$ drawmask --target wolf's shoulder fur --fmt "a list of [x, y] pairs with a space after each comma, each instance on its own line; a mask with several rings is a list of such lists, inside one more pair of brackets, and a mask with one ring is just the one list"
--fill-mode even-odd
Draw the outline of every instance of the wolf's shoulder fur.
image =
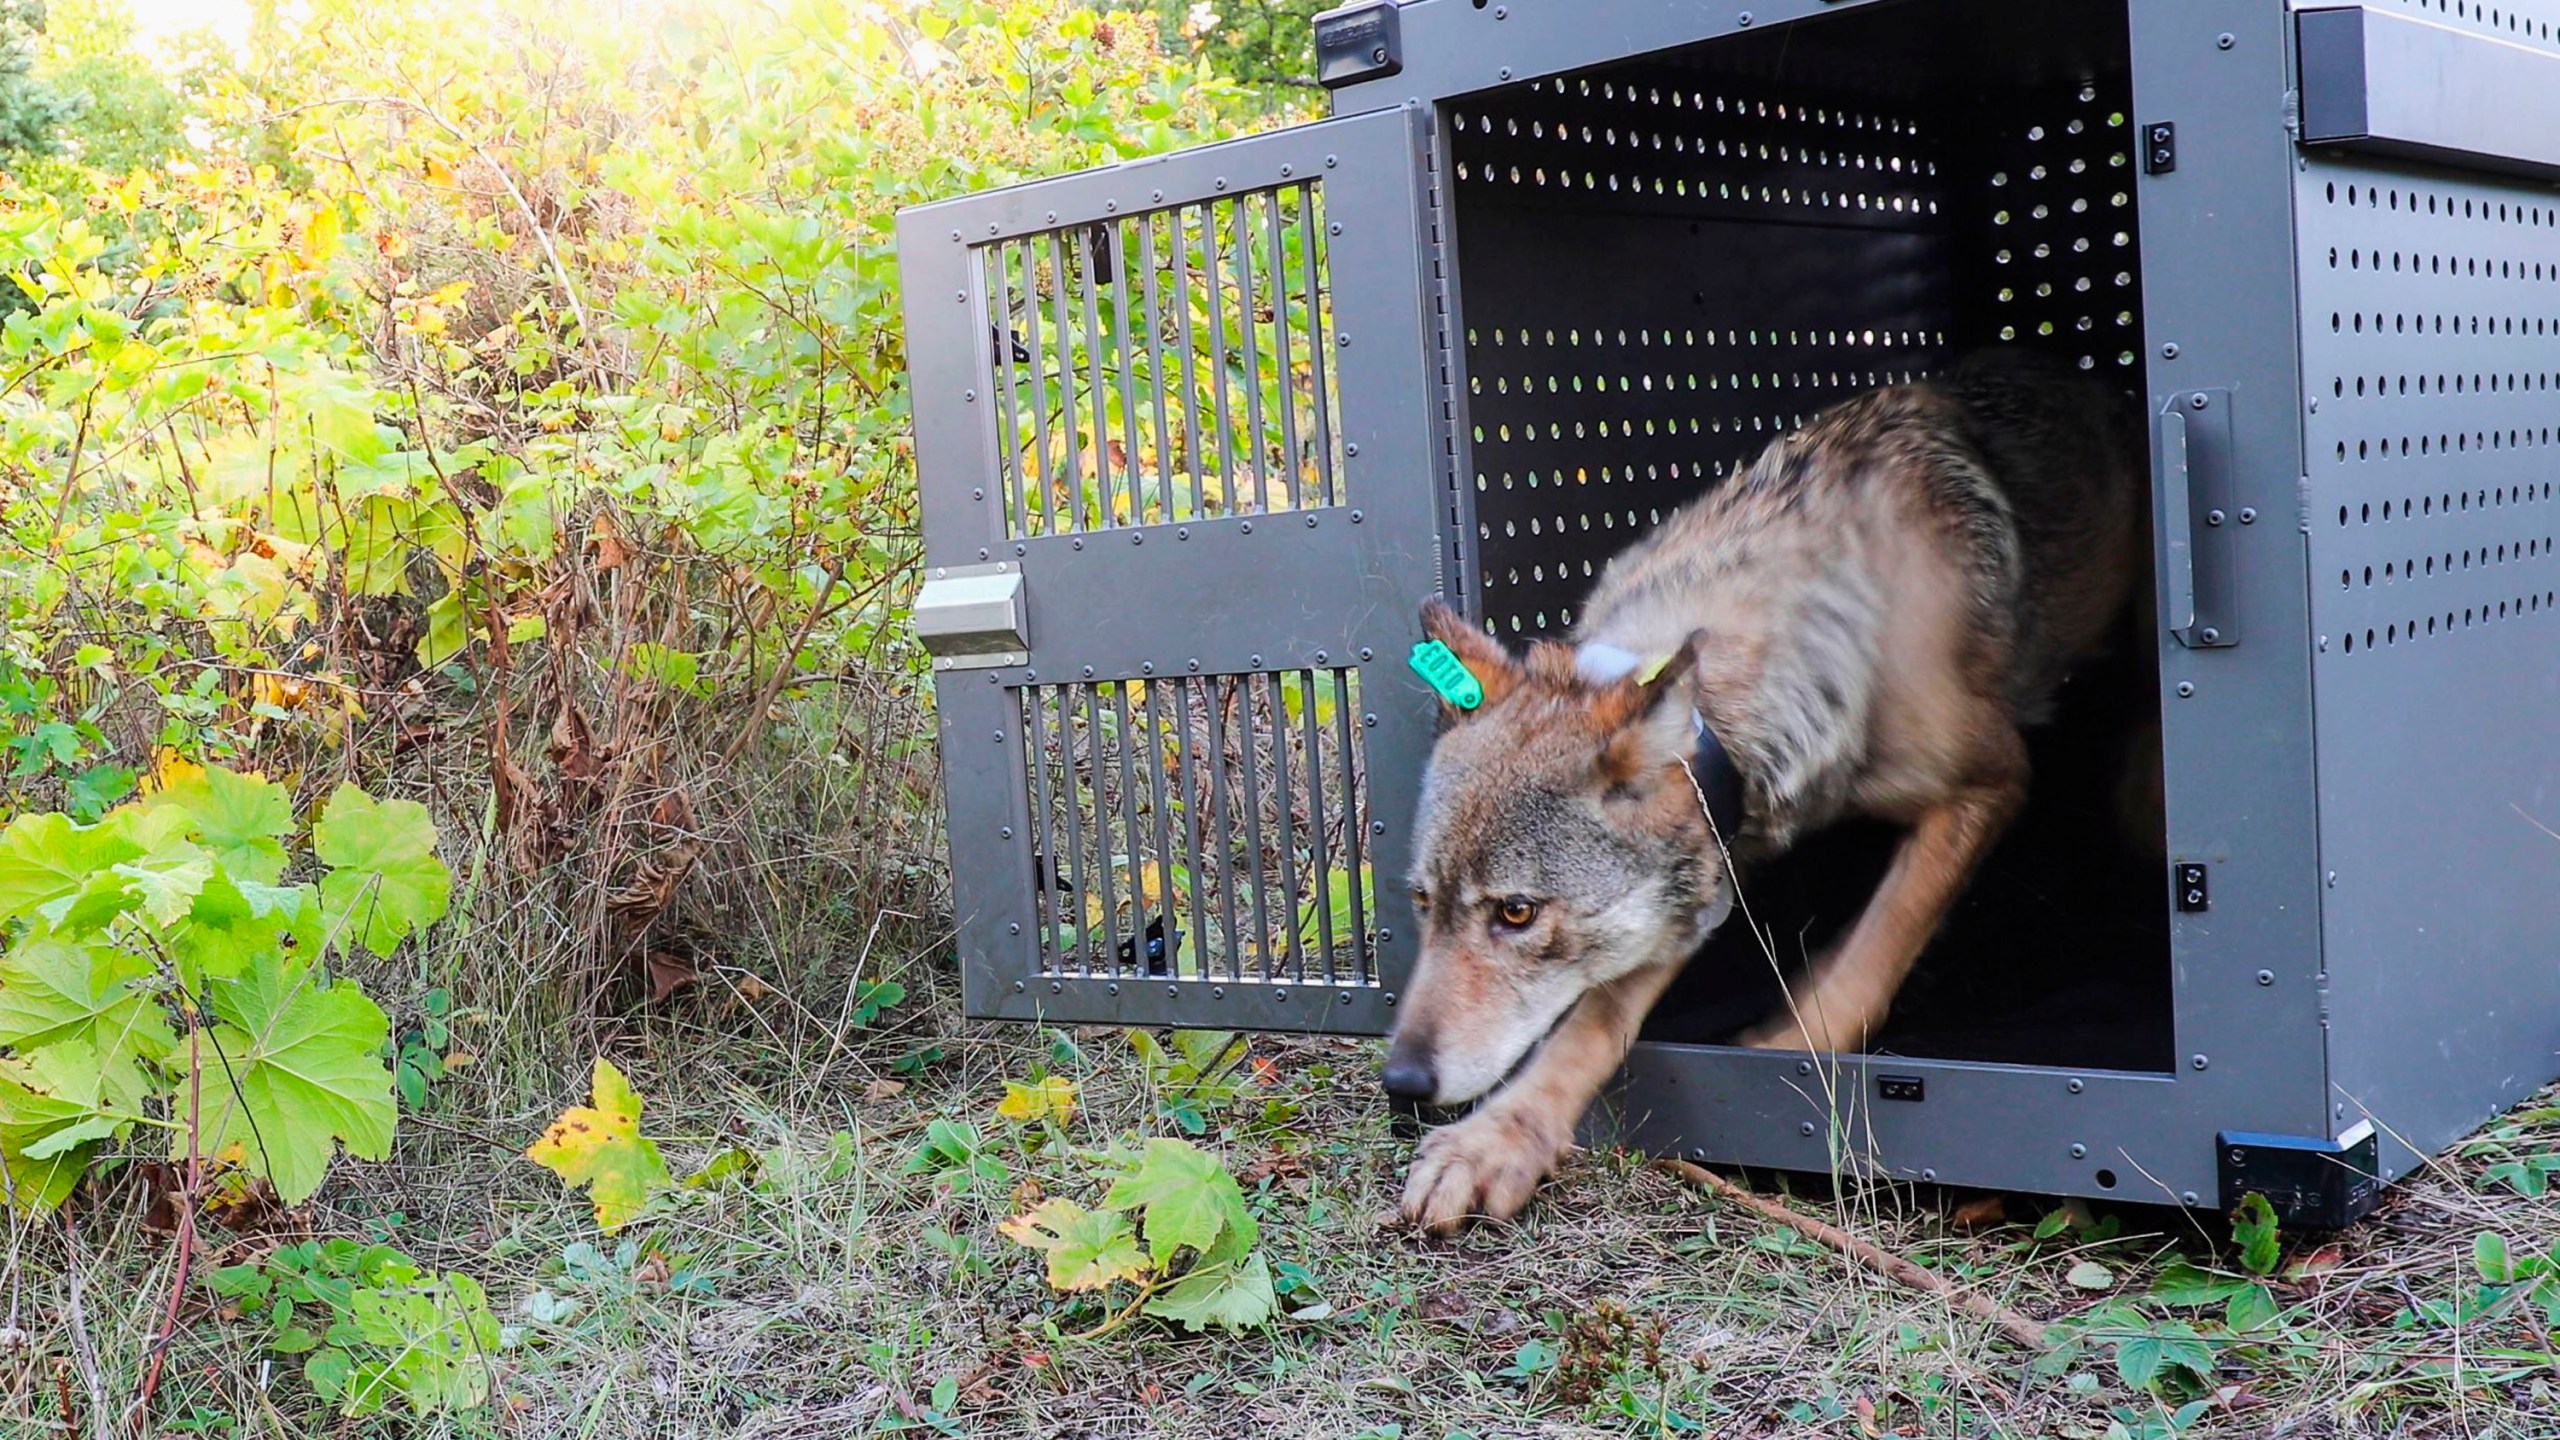
[[1613, 561], [1586, 603], [1576, 637], [1643, 654], [1667, 653], [1692, 631], [1706, 631], [1696, 678], [1699, 706], [1744, 758], [1762, 831], [1779, 841], [1856, 803], [1891, 800], [1895, 757], [1876, 753], [1899, 739], [1877, 703], [1897, 678], [1921, 672], [1911, 651], [1953, 646], [1947, 668], [2005, 696], [2016, 724], [2036, 723], [2071, 665], [2098, 646], [2136, 571], [2138, 477], [2133, 473], [2129, 402], [2075, 371], [2023, 355], [1994, 351], [1929, 380], [1868, 392], [1831, 407]]

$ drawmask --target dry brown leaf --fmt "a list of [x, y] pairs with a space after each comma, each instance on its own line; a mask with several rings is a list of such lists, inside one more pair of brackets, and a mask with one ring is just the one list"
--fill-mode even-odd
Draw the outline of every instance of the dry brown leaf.
[[863, 1099], [867, 1103], [879, 1103], [893, 1098], [902, 1093], [907, 1087], [905, 1082], [889, 1079], [876, 1079], [867, 1086]]
[[646, 953], [644, 961], [649, 980], [651, 1003], [664, 1003], [677, 992], [697, 982], [701, 974], [692, 959], [670, 951], [653, 949]]

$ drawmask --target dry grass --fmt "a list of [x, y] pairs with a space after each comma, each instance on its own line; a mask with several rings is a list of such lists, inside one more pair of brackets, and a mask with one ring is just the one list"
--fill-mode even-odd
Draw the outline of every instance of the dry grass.
[[[2522, 1197], [2484, 1171], [2560, 1150], [2554, 1113], [2526, 1112], [2390, 1195], [2383, 1212], [2340, 1237], [2291, 1236], [2277, 1331], [2217, 1342], [2215, 1371], [2161, 1399], [2119, 1381], [2103, 1335], [2056, 1373], [1983, 1323], [1614, 1151], [1578, 1158], [1521, 1221], [1443, 1244], [1417, 1239], [1388, 1220], [1410, 1147], [1381, 1111], [1366, 1043], [1256, 1038], [1256, 1082], [1204, 1140], [1246, 1178], [1291, 1315], [1259, 1334], [1187, 1336], [1142, 1324], [1079, 1343], [1099, 1312], [1048, 1293], [1031, 1258], [994, 1231], [1030, 1190], [1089, 1195], [1094, 1170], [1069, 1147], [1030, 1148], [991, 1112], [1005, 1080], [1049, 1069], [1079, 1083], [1078, 1146], [1175, 1129], [1122, 1035], [975, 1025], [958, 1017], [948, 941], [932, 918], [929, 830], [883, 845], [870, 818], [915, 778], [805, 763], [721, 778], [691, 924], [727, 926], [692, 984], [613, 1023], [576, 1024], [554, 984], [569, 908], [520, 900], [478, 905], [426, 960], [366, 977], [395, 1011], [442, 984], [481, 1014], [459, 1034], [482, 1058], [438, 1086], [386, 1165], [347, 1164], [298, 1223], [315, 1234], [372, 1236], [484, 1280], [511, 1342], [493, 1358], [502, 1404], [459, 1419], [338, 1421], [305, 1392], [295, 1359], [262, 1355], [253, 1328], [191, 1301], [156, 1406], [159, 1432], [243, 1436], [832, 1437], [892, 1430], [984, 1436], [1849, 1436], [2534, 1436], [2560, 1434], [2549, 1326], [2520, 1295], [2483, 1306], [2470, 1248], [2482, 1230], [2536, 1255], [2560, 1232], [2560, 1200]], [[169, 1294], [170, 1247], [144, 1230], [149, 1198], [129, 1171], [65, 1225], [15, 1227], [4, 1303], [27, 1343], [0, 1351], [0, 1436], [96, 1434], [89, 1370], [111, 1411], [133, 1392]], [[2139, 1298], [2168, 1263], [2236, 1264], [2198, 1220], [2171, 1211], [2077, 1212], [2040, 1240], [2041, 1205], [2011, 1198], [2002, 1221], [1956, 1224], [1960, 1194], [1800, 1182], [1793, 1203], [2041, 1320], [2071, 1324], [2110, 1298]], [[580, 1090], [599, 1043], [629, 1070], [680, 1174], [730, 1144], [762, 1153], [755, 1184], [686, 1194], [623, 1237], [599, 1238], [585, 1205], [515, 1153]], [[959, 1195], [903, 1168], [931, 1117], [965, 1117], [988, 1135], [1005, 1177]], [[910, 997], [867, 1029], [844, 1021], [854, 985], [898, 979]], [[2112, 1290], [2075, 1288], [2065, 1275], [2089, 1259], [2105, 1266]], [[288, 1237], [215, 1235], [232, 1261]], [[2144, 1304], [2151, 1320], [2219, 1317]], [[2168, 1419], [2188, 1399], [2205, 1403], [2178, 1429]]]

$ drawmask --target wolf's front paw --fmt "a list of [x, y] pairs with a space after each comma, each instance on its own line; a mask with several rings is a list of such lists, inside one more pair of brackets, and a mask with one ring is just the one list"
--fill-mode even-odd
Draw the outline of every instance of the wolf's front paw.
[[1450, 1235], [1475, 1219], [1508, 1219], [1524, 1207], [1543, 1178], [1569, 1147], [1570, 1133], [1551, 1133], [1514, 1113], [1482, 1112], [1428, 1135], [1419, 1147], [1403, 1192], [1403, 1218], [1436, 1235]]

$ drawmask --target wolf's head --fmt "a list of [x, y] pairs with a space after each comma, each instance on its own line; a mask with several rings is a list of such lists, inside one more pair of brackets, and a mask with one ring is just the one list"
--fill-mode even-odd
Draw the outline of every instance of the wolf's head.
[[1683, 961], [1723, 919], [1733, 892], [1683, 763], [1696, 741], [1691, 689], [1695, 636], [1650, 677], [1595, 683], [1578, 674], [1571, 647], [1542, 641], [1519, 661], [1436, 599], [1423, 607], [1424, 632], [1450, 647], [1482, 684], [1485, 699], [1473, 712], [1445, 706], [1445, 724], [1424, 776], [1411, 881], [1422, 937], [1420, 960], [1402, 1000], [1384, 1077], [1390, 1095], [1417, 1103], [1455, 1106], [1503, 1083], [1586, 991], [1631, 973]]

